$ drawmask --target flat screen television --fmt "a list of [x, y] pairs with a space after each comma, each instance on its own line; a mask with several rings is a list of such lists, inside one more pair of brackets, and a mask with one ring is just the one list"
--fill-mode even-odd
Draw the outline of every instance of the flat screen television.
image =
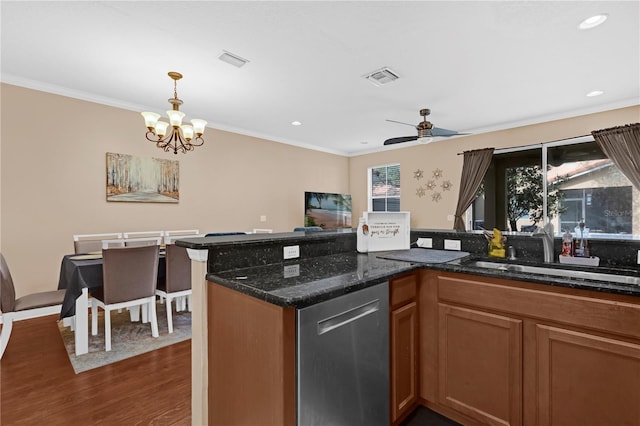
[[352, 202], [350, 194], [344, 194], [317, 192], [305, 192], [305, 211], [304, 226], [319, 226], [324, 230], [352, 228]]

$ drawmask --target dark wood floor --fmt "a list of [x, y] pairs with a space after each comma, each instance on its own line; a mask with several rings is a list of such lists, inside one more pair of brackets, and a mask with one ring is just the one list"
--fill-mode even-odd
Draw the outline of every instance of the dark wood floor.
[[76, 375], [70, 363], [58, 331], [55, 316], [15, 322], [10, 342], [0, 363], [0, 424], [4, 426], [27, 425], [191, 425], [191, 340]]
[[[54, 316], [15, 322], [10, 342], [0, 363], [0, 425], [6, 426], [21, 425], [167, 425], [191, 425], [191, 353], [190, 340], [126, 360], [76, 375], [68, 359]], [[402, 426], [450, 426], [458, 424], [421, 406], [404, 422]]]
[[418, 407], [402, 424], [402, 426], [460, 426], [460, 424], [437, 413], [424, 407]]

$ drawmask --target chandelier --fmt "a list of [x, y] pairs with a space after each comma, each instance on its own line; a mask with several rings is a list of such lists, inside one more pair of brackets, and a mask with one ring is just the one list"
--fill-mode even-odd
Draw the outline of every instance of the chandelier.
[[171, 110], [166, 111], [168, 117], [169, 123], [159, 120], [161, 115], [153, 112], [142, 112], [147, 129], [146, 138], [150, 141], [156, 143], [156, 146], [162, 149], [166, 152], [173, 151], [175, 155], [180, 151], [183, 153], [194, 150], [194, 147], [203, 145], [204, 141], [202, 137], [207, 121], [199, 119], [192, 119], [190, 124], [182, 124], [182, 120], [185, 114], [179, 110], [179, 106], [184, 102], [177, 97], [177, 81], [183, 77], [179, 72], [168, 72], [169, 77], [174, 80], [174, 97], [167, 100], [172, 106]]

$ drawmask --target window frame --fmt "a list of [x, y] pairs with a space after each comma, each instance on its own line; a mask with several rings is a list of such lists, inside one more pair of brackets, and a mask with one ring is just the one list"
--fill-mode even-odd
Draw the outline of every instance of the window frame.
[[[534, 150], [541, 150], [542, 177], [543, 181], [542, 190], [543, 188], [543, 214], [542, 223], [546, 223], [549, 219], [548, 212], [548, 170], [548, 158], [549, 154], [548, 150], [560, 146], [568, 146], [596, 141], [591, 134], [577, 137], [548, 142], [533, 144], [517, 147], [498, 149], [494, 150], [494, 156], [498, 155], [514, 153], [519, 151]], [[590, 238], [613, 238], [623, 240], [637, 240], [640, 235], [632, 233], [615, 236], [608, 234], [599, 235], [596, 233], [591, 234]], [[473, 209], [475, 204], [475, 200], [467, 211], [468, 224], [473, 225], [476, 220]], [[492, 209], [497, 209], [502, 206], [498, 206], [494, 196], [485, 199], [485, 204], [490, 200], [493, 205]], [[498, 215], [493, 211], [491, 220], [498, 224]], [[561, 235], [562, 230], [556, 229], [554, 231], [556, 236]], [[487, 223], [486, 211], [483, 220]], [[472, 226], [467, 229], [474, 229]], [[493, 183], [495, 184], [495, 178]]]
[[373, 211], [373, 199], [385, 199], [385, 210], [376, 210], [379, 211], [389, 211], [387, 208], [389, 204], [386, 200], [393, 199], [398, 199], [398, 211], [400, 211], [401, 195], [401, 184], [398, 188], [400, 195], [396, 196], [392, 196], [376, 197], [373, 196], [373, 178], [372, 173], [374, 169], [394, 167], [398, 167], [398, 175], [400, 180], [401, 174], [400, 163], [392, 163], [388, 164], [384, 164], [375, 166], [368, 167], [367, 172], [367, 207], [368, 211]]

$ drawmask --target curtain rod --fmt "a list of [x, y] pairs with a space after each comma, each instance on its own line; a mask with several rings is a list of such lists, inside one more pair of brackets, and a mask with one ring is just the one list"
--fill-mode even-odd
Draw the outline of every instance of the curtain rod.
[[[521, 150], [530, 149], [539, 146], [561, 142], [567, 141], [568, 142], [572, 140], [587, 137], [592, 137], [592, 134], [588, 134], [582, 135], [569, 138], [565, 138], [551, 141], [544, 142], [527, 145], [508, 148], [500, 149], [496, 150], [501, 153], [510, 152]], [[476, 151], [474, 150], [468, 150], [461, 152], [457, 153], [457, 155], [462, 155], [467, 152]], [[484, 149], [492, 149], [490, 148], [483, 148], [477, 150], [478, 151]]]

